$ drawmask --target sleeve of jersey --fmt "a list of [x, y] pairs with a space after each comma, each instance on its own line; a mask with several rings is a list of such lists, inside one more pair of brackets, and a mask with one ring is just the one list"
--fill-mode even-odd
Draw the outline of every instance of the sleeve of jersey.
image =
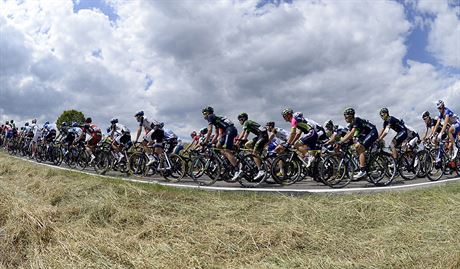
[[215, 125], [216, 120], [216, 116], [213, 114], [212, 114], [208, 116], [208, 123], [214, 125]]

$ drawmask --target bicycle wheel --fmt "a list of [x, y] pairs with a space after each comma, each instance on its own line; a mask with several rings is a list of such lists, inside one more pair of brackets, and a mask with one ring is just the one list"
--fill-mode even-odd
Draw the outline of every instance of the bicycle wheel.
[[96, 159], [94, 162], [94, 168], [96, 173], [99, 174], [103, 175], [104, 174], [110, 169], [110, 163], [111, 165], [110, 159], [107, 152], [98, 152], [100, 153], [96, 155]]
[[242, 186], [246, 188], [253, 188], [258, 186], [265, 181], [265, 175], [257, 179], [255, 179], [259, 171], [259, 170], [256, 164], [255, 159], [256, 157], [261, 163], [261, 170], [266, 171], [264, 164], [261, 159], [257, 156], [253, 154], [247, 154], [242, 158], [240, 162], [241, 164], [242, 173], [238, 180], [241, 186]]
[[433, 163], [432, 157], [429, 153], [428, 151], [424, 150], [417, 152], [417, 157], [420, 163], [419, 168], [417, 175], [417, 177], [422, 178], [426, 177], [428, 173], [431, 169], [431, 167]]
[[379, 152], [373, 155], [369, 163], [368, 172], [368, 176], [373, 184], [377, 186], [385, 186], [389, 185], [393, 181], [397, 174], [397, 167], [396, 162], [392, 155], [386, 152]]
[[[186, 164], [184, 160], [179, 155], [173, 154], [168, 157], [171, 167], [170, 169], [166, 169], [162, 174], [166, 181], [171, 182], [179, 182], [185, 175], [187, 171], [186, 170]], [[167, 165], [166, 159], [163, 165]]]
[[220, 160], [216, 158], [211, 156], [199, 156], [191, 158], [191, 162], [190, 167], [192, 178], [197, 185], [204, 186], [209, 186], [214, 184], [219, 178], [221, 174], [221, 165]]
[[402, 178], [408, 180], [412, 180], [416, 177], [419, 170], [420, 165], [420, 161], [415, 153], [416, 152], [404, 152], [398, 159], [398, 171]]
[[290, 185], [296, 182], [301, 175], [302, 171], [302, 166], [300, 160], [295, 158], [290, 161], [291, 154], [284, 154], [275, 158], [272, 164], [271, 175], [276, 182], [281, 185]]
[[342, 157], [334, 156], [327, 156], [321, 163], [319, 170], [320, 177], [323, 183], [328, 186], [332, 188], [342, 188], [346, 186], [351, 182], [353, 178], [354, 170], [353, 166], [348, 159]]
[[128, 161], [129, 170], [135, 175], [143, 175], [146, 170], [146, 165], [148, 161], [148, 160], [147, 156], [143, 153], [139, 152], [135, 153], [133, 153], [130, 157]]
[[81, 149], [78, 154], [77, 161], [77, 163], [78, 169], [83, 170], [88, 166], [91, 158], [89, 154], [85, 149]]
[[444, 174], [446, 169], [446, 161], [445, 157], [441, 153], [441, 156], [437, 157], [439, 149], [434, 149], [430, 151], [430, 154], [432, 158], [432, 163], [430, 171], [427, 174], [428, 179], [432, 181], [436, 181], [440, 179]]
[[63, 156], [61, 148], [58, 146], [53, 146], [51, 153], [51, 158], [54, 165], [58, 166], [62, 163], [63, 159]]

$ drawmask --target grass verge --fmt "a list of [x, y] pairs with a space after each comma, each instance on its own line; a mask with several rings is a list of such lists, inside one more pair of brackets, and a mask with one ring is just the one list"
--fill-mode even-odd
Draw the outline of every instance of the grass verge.
[[460, 268], [460, 183], [427, 189], [392, 193], [341, 195], [312, 195], [301, 197], [247, 193], [225, 193], [178, 189], [111, 180], [38, 166], [0, 154], [0, 266], [6, 268], [383, 268]]

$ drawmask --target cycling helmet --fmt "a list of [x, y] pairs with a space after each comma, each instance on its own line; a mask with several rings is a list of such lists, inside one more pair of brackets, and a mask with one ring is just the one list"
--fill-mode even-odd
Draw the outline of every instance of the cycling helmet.
[[195, 137], [197, 135], [196, 131], [192, 131], [192, 133], [190, 135], [191, 137]]
[[333, 126], [333, 121], [331, 120], [329, 120], [324, 123], [324, 127], [329, 130], [332, 130], [334, 125]]
[[61, 125], [61, 127], [67, 127], [67, 122], [62, 122]]
[[203, 135], [208, 133], [208, 129], [205, 127], [201, 129], [200, 130], [200, 134], [204, 134]]
[[287, 115], [291, 115], [295, 112], [292, 111], [294, 110], [290, 108], [287, 108], [283, 110], [282, 113], [281, 113], [283, 117]]
[[389, 114], [389, 112], [388, 108], [381, 108], [379, 113], [380, 115], [385, 114]]
[[445, 106], [443, 101], [442, 100], [438, 100], [436, 104], [437, 108], [440, 109], [438, 108], [443, 108]]
[[89, 117], [85, 120], [85, 123], [92, 123], [92, 119], [93, 118]]
[[29, 123], [27, 122], [26, 121], [25, 126], [29, 126]]
[[79, 127], [79, 124], [76, 122], [72, 122], [72, 127]]
[[354, 116], [355, 114], [355, 110], [352, 108], [348, 108], [344, 110], [344, 116]]
[[32, 122], [34, 124], [36, 124], [37, 120], [35, 119], [33, 119]]
[[144, 111], [140, 111], [138, 112], [133, 116], [136, 117], [140, 117], [144, 116]]
[[10, 120], [10, 123], [14, 123], [14, 120]]
[[242, 114], [241, 112], [238, 116], [238, 120], [241, 120], [246, 121], [248, 118], [248, 114], [244, 112]]
[[116, 118], [112, 118], [110, 122], [111, 124], [115, 124], [118, 123], [118, 119]]
[[303, 113], [301, 112], [295, 112], [293, 115], [294, 118], [303, 118]]
[[43, 124], [45, 125], [49, 125], [50, 124], [49, 121], [47, 121]]
[[424, 113], [423, 111], [422, 118], [423, 119], [430, 116], [430, 115], [429, 111], [425, 111]]
[[202, 111], [203, 115], [205, 113], [209, 114], [213, 114], [214, 113], [214, 109], [212, 107], [208, 106], [207, 106], [203, 108]]
[[271, 121], [269, 122], [268, 123], [267, 121], [266, 126], [274, 128], [275, 126], [275, 122]]

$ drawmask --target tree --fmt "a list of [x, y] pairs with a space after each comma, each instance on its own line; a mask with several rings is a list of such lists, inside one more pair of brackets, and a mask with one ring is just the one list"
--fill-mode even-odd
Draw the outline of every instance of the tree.
[[82, 125], [85, 120], [84, 114], [82, 112], [75, 110], [71, 109], [73, 110], [67, 110], [62, 113], [58, 118], [56, 121], [56, 125], [59, 126], [64, 122], [66, 122], [69, 124], [73, 123], [71, 122], [76, 122]]

